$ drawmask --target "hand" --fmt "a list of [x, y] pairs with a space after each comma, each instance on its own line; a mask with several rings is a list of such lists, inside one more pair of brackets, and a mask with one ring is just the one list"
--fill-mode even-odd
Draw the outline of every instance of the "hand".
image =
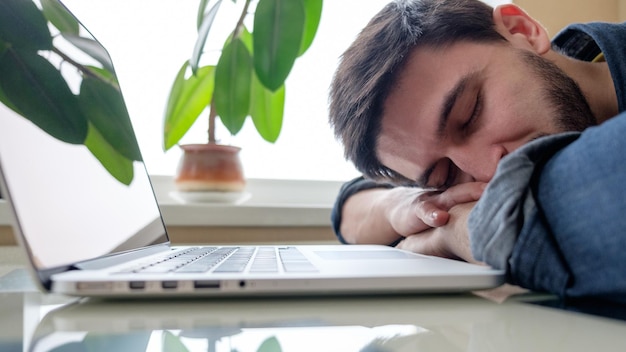
[[347, 199], [341, 211], [342, 216], [340, 231], [345, 241], [352, 244], [389, 244], [410, 235], [435, 227], [445, 225], [449, 218], [448, 210], [454, 205], [478, 200], [487, 184], [476, 182], [469, 182], [454, 186], [443, 192], [431, 192], [416, 188], [398, 187], [390, 189], [376, 188], [357, 192]]
[[457, 204], [449, 209], [449, 220], [446, 225], [434, 228], [415, 234], [408, 236], [397, 245], [397, 248], [404, 249], [413, 252], [423, 254], [455, 259], [459, 259], [474, 263], [481, 263], [474, 259], [471, 252], [467, 222], [469, 214], [476, 202]]
[[420, 189], [404, 188], [398, 188], [390, 190], [388, 196], [393, 198], [388, 203], [389, 205], [386, 211], [386, 216], [393, 229], [399, 234], [404, 237], [410, 236], [435, 227], [439, 227], [447, 224], [449, 220], [450, 216], [448, 212], [453, 206], [464, 203], [473, 202], [478, 200], [486, 187], [486, 183], [478, 182], [470, 182], [456, 185], [442, 192], [427, 192]]

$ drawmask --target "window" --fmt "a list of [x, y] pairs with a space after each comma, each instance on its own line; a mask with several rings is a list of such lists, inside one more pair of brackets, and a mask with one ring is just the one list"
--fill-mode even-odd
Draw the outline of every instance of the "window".
[[[164, 154], [162, 147], [162, 122], [169, 89], [180, 66], [191, 54], [196, 36], [196, 12], [199, 1], [183, 0], [62, 0], [65, 4], [109, 51], [113, 59], [149, 172], [154, 175], [170, 175], [174, 173], [181, 153], [176, 146]], [[242, 131], [236, 137], [230, 137], [225, 129], [217, 130], [222, 142], [242, 147], [242, 157], [247, 178], [319, 180], [347, 180], [359, 174], [352, 165], [344, 160], [342, 147], [335, 139], [327, 121], [328, 90], [339, 57], [373, 15], [390, 0], [326, 0], [318, 33], [312, 46], [296, 63], [286, 83], [287, 87], [285, 114], [281, 135], [275, 144], [266, 143], [255, 131], [249, 118]], [[181, 143], [204, 143], [206, 139], [206, 111]], [[221, 27], [217, 21], [213, 30], [231, 30], [231, 21]], [[229, 6], [234, 6], [231, 1], [224, 1], [217, 20]], [[210, 50], [210, 41], [205, 49]]]

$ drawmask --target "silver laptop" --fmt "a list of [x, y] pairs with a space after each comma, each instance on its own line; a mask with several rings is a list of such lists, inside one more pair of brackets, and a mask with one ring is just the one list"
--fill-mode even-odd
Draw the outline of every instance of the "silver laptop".
[[[17, 17], [2, 18], [0, 28], [0, 174], [1, 195], [10, 203], [14, 218], [14, 231], [30, 260], [33, 273], [42, 290], [77, 296], [129, 297], [142, 296], [220, 296], [352, 294], [466, 291], [493, 287], [503, 283], [503, 272], [483, 266], [415, 254], [383, 246], [306, 246], [292, 245], [270, 246], [171, 246], [159, 209], [108, 54], [83, 26], [71, 30], [72, 19], [79, 23], [58, 1], [46, 1], [57, 11], [44, 11], [29, 1], [4, 2]], [[21, 21], [18, 17], [23, 15], [29, 21]], [[23, 31], [32, 32], [31, 36], [22, 35]]]

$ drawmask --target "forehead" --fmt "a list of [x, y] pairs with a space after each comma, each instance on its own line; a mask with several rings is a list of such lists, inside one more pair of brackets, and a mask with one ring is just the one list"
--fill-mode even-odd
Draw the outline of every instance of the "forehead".
[[377, 155], [384, 165], [411, 179], [417, 179], [439, 152], [437, 147], [439, 143], [436, 134], [445, 97], [459, 82], [462, 78], [484, 71], [494, 56], [495, 45], [463, 42], [444, 47], [420, 47], [412, 52], [403, 68], [383, 105], [383, 113], [380, 132], [377, 142]]

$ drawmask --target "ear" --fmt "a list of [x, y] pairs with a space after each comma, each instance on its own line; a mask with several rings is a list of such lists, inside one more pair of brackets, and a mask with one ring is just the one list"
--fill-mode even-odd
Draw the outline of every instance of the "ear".
[[549, 51], [551, 47], [551, 43], [546, 30], [541, 24], [530, 16], [523, 10], [519, 7], [513, 4], [507, 4], [494, 7], [493, 18], [496, 30], [515, 46], [521, 48], [530, 49], [541, 55]]

